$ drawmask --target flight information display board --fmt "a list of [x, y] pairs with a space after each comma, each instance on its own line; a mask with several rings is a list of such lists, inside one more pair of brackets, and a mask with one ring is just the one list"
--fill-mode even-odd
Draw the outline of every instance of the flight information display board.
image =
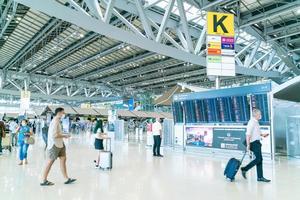
[[[256, 108], [260, 109], [262, 112], [262, 116], [261, 125], [270, 125], [270, 117], [268, 99], [267, 93], [271, 88], [269, 84], [263, 84], [255, 86], [254, 85], [235, 88], [224, 89], [207, 91], [203, 92], [186, 94], [181, 94], [174, 97], [173, 106], [174, 123], [199, 124], [209, 124], [213, 123], [234, 124], [238, 124], [245, 125], [250, 120], [251, 114], [251, 109]], [[254, 93], [258, 91], [258, 94]]]
[[173, 102], [173, 111], [175, 123], [183, 123], [183, 118], [185, 114], [185, 122], [188, 123], [246, 123], [250, 118], [250, 105], [247, 96], [237, 96], [233, 97], [227, 97], [207, 99], [192, 100], [188, 100], [181, 102]]

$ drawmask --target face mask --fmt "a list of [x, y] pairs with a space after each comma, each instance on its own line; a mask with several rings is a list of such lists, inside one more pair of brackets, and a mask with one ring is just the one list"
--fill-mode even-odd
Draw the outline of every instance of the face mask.
[[64, 113], [62, 116], [62, 119], [65, 118], [66, 115]]
[[22, 126], [26, 126], [26, 123], [22, 123]]

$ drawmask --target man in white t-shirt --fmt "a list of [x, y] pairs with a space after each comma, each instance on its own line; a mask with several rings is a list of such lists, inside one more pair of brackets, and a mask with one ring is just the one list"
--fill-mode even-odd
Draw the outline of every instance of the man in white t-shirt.
[[72, 179], [68, 177], [66, 166], [66, 149], [63, 140], [64, 138], [68, 138], [71, 136], [68, 134], [63, 134], [62, 129], [61, 123], [61, 119], [64, 118], [65, 114], [64, 109], [60, 107], [55, 110], [55, 116], [52, 120], [49, 126], [48, 135], [48, 147], [47, 145], [48, 153], [48, 159], [46, 167], [44, 171], [42, 183], [39, 185], [44, 186], [50, 186], [55, 184], [47, 180], [48, 175], [53, 164], [57, 158], [60, 158], [60, 164], [62, 173], [65, 179], [65, 184], [69, 184], [74, 182], [77, 179]]
[[14, 119], [12, 120], [11, 120], [9, 124], [9, 128], [11, 136], [11, 142], [12, 146], [17, 146], [17, 139], [16, 135], [18, 130], [18, 126], [19, 127], [16, 121], [18, 120]]
[[251, 151], [255, 154], [255, 159], [250, 162], [247, 166], [241, 168], [242, 174], [242, 175], [246, 180], [247, 178], [246, 173], [252, 168], [256, 165], [257, 173], [257, 181], [260, 182], [269, 182], [271, 181], [263, 177], [263, 159], [261, 149], [261, 145], [262, 147], [261, 141], [262, 137], [266, 137], [269, 135], [267, 134], [263, 134], [260, 129], [259, 121], [262, 117], [262, 112], [258, 109], [254, 109], [252, 112], [252, 117], [248, 123], [247, 128], [246, 137], [247, 151]]
[[153, 151], [153, 156], [162, 157], [163, 157], [160, 153], [160, 149], [162, 137], [162, 126], [160, 122], [160, 118], [156, 118], [156, 122], [154, 124], [153, 122], [152, 128], [152, 132], [154, 140]]

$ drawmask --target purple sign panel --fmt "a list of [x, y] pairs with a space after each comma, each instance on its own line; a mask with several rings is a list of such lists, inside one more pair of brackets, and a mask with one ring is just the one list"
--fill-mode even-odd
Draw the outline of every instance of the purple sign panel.
[[222, 45], [224, 43], [230, 44], [234, 44], [234, 37], [222, 37], [221, 40]]

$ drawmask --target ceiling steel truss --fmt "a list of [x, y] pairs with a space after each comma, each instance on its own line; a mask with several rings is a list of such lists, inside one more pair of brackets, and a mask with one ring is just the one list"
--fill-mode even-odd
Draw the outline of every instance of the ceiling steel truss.
[[[115, 0], [111, 5], [109, 1], [100, 1], [100, 4], [96, 3], [85, 2], [89, 9], [87, 12], [80, 4], [76, 4], [76, 2], [72, 1], [75, 6], [71, 8], [58, 3], [52, 0], [46, 0], [44, 4], [39, 4], [38, 1], [18, 0], [18, 2], [22, 3], [46, 13], [77, 25], [88, 30], [91, 30], [114, 39], [123, 41], [125, 42], [156, 53], [205, 67], [206, 63], [205, 55], [197, 55], [200, 51], [200, 46], [202, 46], [204, 42], [205, 29], [200, 26], [191, 26], [184, 11], [184, 5], [182, 0], [175, 0], [179, 11], [179, 20], [170, 17], [170, 13], [168, 13], [172, 7], [174, 2], [170, 0], [167, 10], [163, 15], [153, 14], [154, 12], [150, 9], [146, 9], [144, 4], [139, 1], [129, 1]], [[113, 9], [111, 14], [114, 15], [120, 9], [126, 10], [139, 17], [142, 27], [135, 27], [134, 23], [129, 26], [129, 30], [136, 30], [129, 32], [116, 27], [109, 23], [110, 20], [104, 18], [103, 12], [111, 12], [109, 9]], [[256, 51], [253, 51], [252, 55], [248, 58], [245, 66], [241, 66], [237, 65], [237, 71], [246, 72], [246, 75], [251, 75], [252, 69], [262, 70], [253, 65], [249, 69], [248, 63], [252, 61]], [[80, 79], [84, 79], [99, 72], [103, 72], [101, 68], [99, 71], [93, 72], [76, 77]], [[167, 41], [171, 38], [177, 43], [173, 46], [172, 42], [166, 43], [162, 43], [162, 41]], [[173, 37], [164, 37], [169, 34], [166, 30], [173, 32]], [[157, 35], [153, 35], [157, 27]], [[243, 67], [247, 67], [249, 70], [243, 70]], [[115, 16], [121, 18], [118, 14]], [[128, 23], [124, 23], [125, 26], [129, 24]], [[239, 60], [237, 64], [241, 64]], [[257, 50], [259, 45], [258, 43]]]

